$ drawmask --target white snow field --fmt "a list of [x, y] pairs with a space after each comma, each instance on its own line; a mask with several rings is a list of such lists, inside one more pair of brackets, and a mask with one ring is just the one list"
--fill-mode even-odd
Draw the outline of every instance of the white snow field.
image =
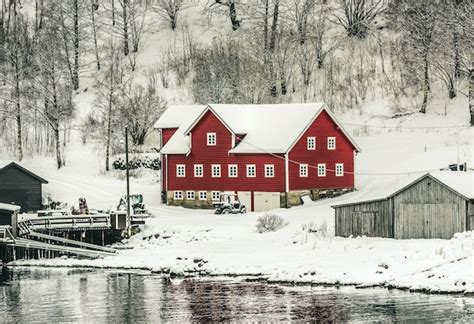
[[[147, 206], [156, 217], [148, 221], [143, 231], [124, 243], [127, 249], [120, 250], [116, 256], [93, 260], [65, 259], [19, 261], [15, 265], [31, 265], [77, 267], [136, 268], [159, 272], [168, 271], [180, 275], [198, 272], [211, 275], [257, 275], [272, 281], [321, 284], [350, 284], [364, 286], [383, 285], [430, 292], [474, 292], [474, 232], [460, 233], [450, 240], [401, 240], [377, 238], [346, 238], [334, 237], [334, 210], [329, 206], [349, 201], [367, 199], [390, 192], [397, 186], [428, 171], [446, 167], [449, 163], [466, 162], [472, 167], [474, 129], [448, 126], [465, 126], [466, 112], [453, 106], [451, 115], [415, 115], [394, 119], [375, 118], [356, 122], [354, 116], [338, 116], [342, 123], [364, 123], [376, 125], [384, 124], [387, 128], [347, 127], [363, 150], [356, 159], [356, 191], [336, 198], [325, 199], [289, 209], [280, 209], [268, 212], [282, 216], [288, 224], [277, 232], [259, 234], [256, 230], [257, 219], [265, 213], [249, 213], [245, 215], [215, 215], [209, 210], [194, 210], [159, 205], [158, 172], [148, 172], [140, 178], [132, 178], [132, 190], [144, 193]], [[77, 197], [86, 197], [91, 208], [107, 208], [115, 205], [125, 190], [125, 182], [99, 171], [101, 162], [93, 146], [77, 144], [68, 152], [68, 166], [57, 172], [50, 160], [34, 159], [23, 164], [50, 181], [44, 190], [60, 200], [77, 205]], [[416, 128], [392, 128], [400, 124], [409, 127], [440, 126], [434, 129]]]

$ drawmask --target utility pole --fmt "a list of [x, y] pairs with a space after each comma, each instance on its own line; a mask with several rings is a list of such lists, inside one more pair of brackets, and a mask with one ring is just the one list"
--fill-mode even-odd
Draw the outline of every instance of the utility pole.
[[127, 231], [129, 238], [131, 235], [131, 219], [130, 198], [130, 191], [129, 170], [129, 159], [128, 138], [128, 127], [125, 127], [125, 138], [126, 168], [126, 185], [127, 205]]

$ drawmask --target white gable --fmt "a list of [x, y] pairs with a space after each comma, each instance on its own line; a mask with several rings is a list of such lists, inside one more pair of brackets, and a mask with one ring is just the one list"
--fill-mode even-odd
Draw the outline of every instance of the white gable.
[[470, 199], [474, 199], [474, 172], [448, 171], [442, 171], [438, 172], [431, 172], [430, 175], [437, 180], [441, 182], [466, 198]]
[[[311, 103], [307, 104], [279, 104], [257, 105], [232, 105], [214, 104], [208, 106], [226, 124], [234, 134], [245, 134], [245, 139], [229, 152], [232, 153], [286, 153], [314, 119], [324, 109], [324, 103]], [[207, 106], [170, 106], [155, 124], [155, 128], [179, 128], [162, 150], [163, 154], [185, 154], [189, 152], [190, 140], [184, 133], [194, 125], [205, 111]], [[359, 149], [349, 135], [345, 133], [353, 144]], [[344, 133], [342, 126], [338, 125]]]

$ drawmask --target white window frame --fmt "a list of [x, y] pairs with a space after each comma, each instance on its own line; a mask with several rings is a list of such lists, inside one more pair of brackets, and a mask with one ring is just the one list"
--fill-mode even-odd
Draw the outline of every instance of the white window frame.
[[308, 177], [308, 164], [300, 164], [299, 167], [299, 176], [302, 177]]
[[[228, 177], [231, 178], [238, 178], [238, 165], [234, 164], [229, 164], [228, 167]], [[235, 174], [230, 170], [235, 169]]]
[[186, 191], [186, 200], [195, 200], [196, 196], [195, 195], [195, 191]]
[[318, 164], [318, 172], [317, 170], [318, 177], [325, 177], [326, 175], [326, 164], [324, 163], [320, 163], [322, 164]]
[[216, 146], [217, 144], [217, 136], [215, 132], [210, 132], [212, 133], [207, 133], [207, 146]]
[[[249, 178], [255, 178], [256, 176], [257, 171], [256, 170], [256, 165], [254, 164], [247, 164], [246, 167], [246, 176]], [[253, 169], [253, 175], [250, 174], [250, 170]]]
[[336, 163], [335, 166], [335, 175], [336, 177], [340, 177], [344, 176], [344, 164], [342, 163]]
[[174, 200], [183, 200], [183, 192], [181, 191], [174, 191]]
[[212, 201], [220, 201], [221, 192], [219, 191], [212, 191], [211, 195], [212, 199]]
[[[204, 175], [204, 168], [202, 164], [195, 164], [194, 167], [194, 177], [198, 178], [202, 178]], [[200, 172], [197, 171], [201, 170], [200, 171]]]
[[307, 150], [316, 150], [316, 137], [307, 137]]
[[199, 194], [199, 200], [202, 201], [207, 201], [207, 191], [200, 191]]
[[265, 167], [265, 177], [268, 178], [274, 178], [275, 176], [275, 169], [274, 164], [267, 164], [263, 167]]
[[[186, 176], [186, 165], [182, 164], [177, 164], [176, 167], [176, 177], [181, 178], [185, 178]], [[181, 167], [182, 169], [182, 174], [180, 171]]]
[[[221, 176], [221, 165], [219, 164], [212, 164], [211, 167], [211, 176], [214, 178], [220, 178]], [[219, 172], [214, 172], [217, 171]]]
[[336, 150], [336, 137], [328, 137], [327, 140], [327, 149], [330, 150]]

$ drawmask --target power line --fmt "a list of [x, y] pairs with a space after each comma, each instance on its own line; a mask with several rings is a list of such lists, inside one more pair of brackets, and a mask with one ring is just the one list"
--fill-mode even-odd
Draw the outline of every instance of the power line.
[[[389, 176], [404, 175], [408, 175], [426, 173], [437, 171], [441, 171], [441, 167], [436, 169], [424, 170], [407, 172], [391, 173], [373, 173], [355, 172], [343, 171], [343, 174], [359, 175], [368, 176]], [[250, 143], [243, 138], [237, 136], [241, 142], [244, 142], [249, 145], [262, 152], [286, 161], [286, 158], [282, 157], [278, 155], [261, 148]], [[312, 168], [318, 170], [318, 166], [306, 163], [302, 163], [288, 158], [288, 162], [299, 165], [305, 165], [309, 168]], [[337, 171], [333, 169], [327, 169], [326, 167], [326, 171], [333, 172]]]
[[340, 123], [345, 126], [362, 127], [374, 128], [391, 129], [440, 129], [461, 128], [468, 128], [472, 126], [468, 125], [461, 125], [445, 126], [441, 126], [437, 127], [431, 126], [422, 127], [422, 126], [418, 127], [416, 126], [412, 127], [396, 126], [374, 125], [358, 124], [346, 123]]

